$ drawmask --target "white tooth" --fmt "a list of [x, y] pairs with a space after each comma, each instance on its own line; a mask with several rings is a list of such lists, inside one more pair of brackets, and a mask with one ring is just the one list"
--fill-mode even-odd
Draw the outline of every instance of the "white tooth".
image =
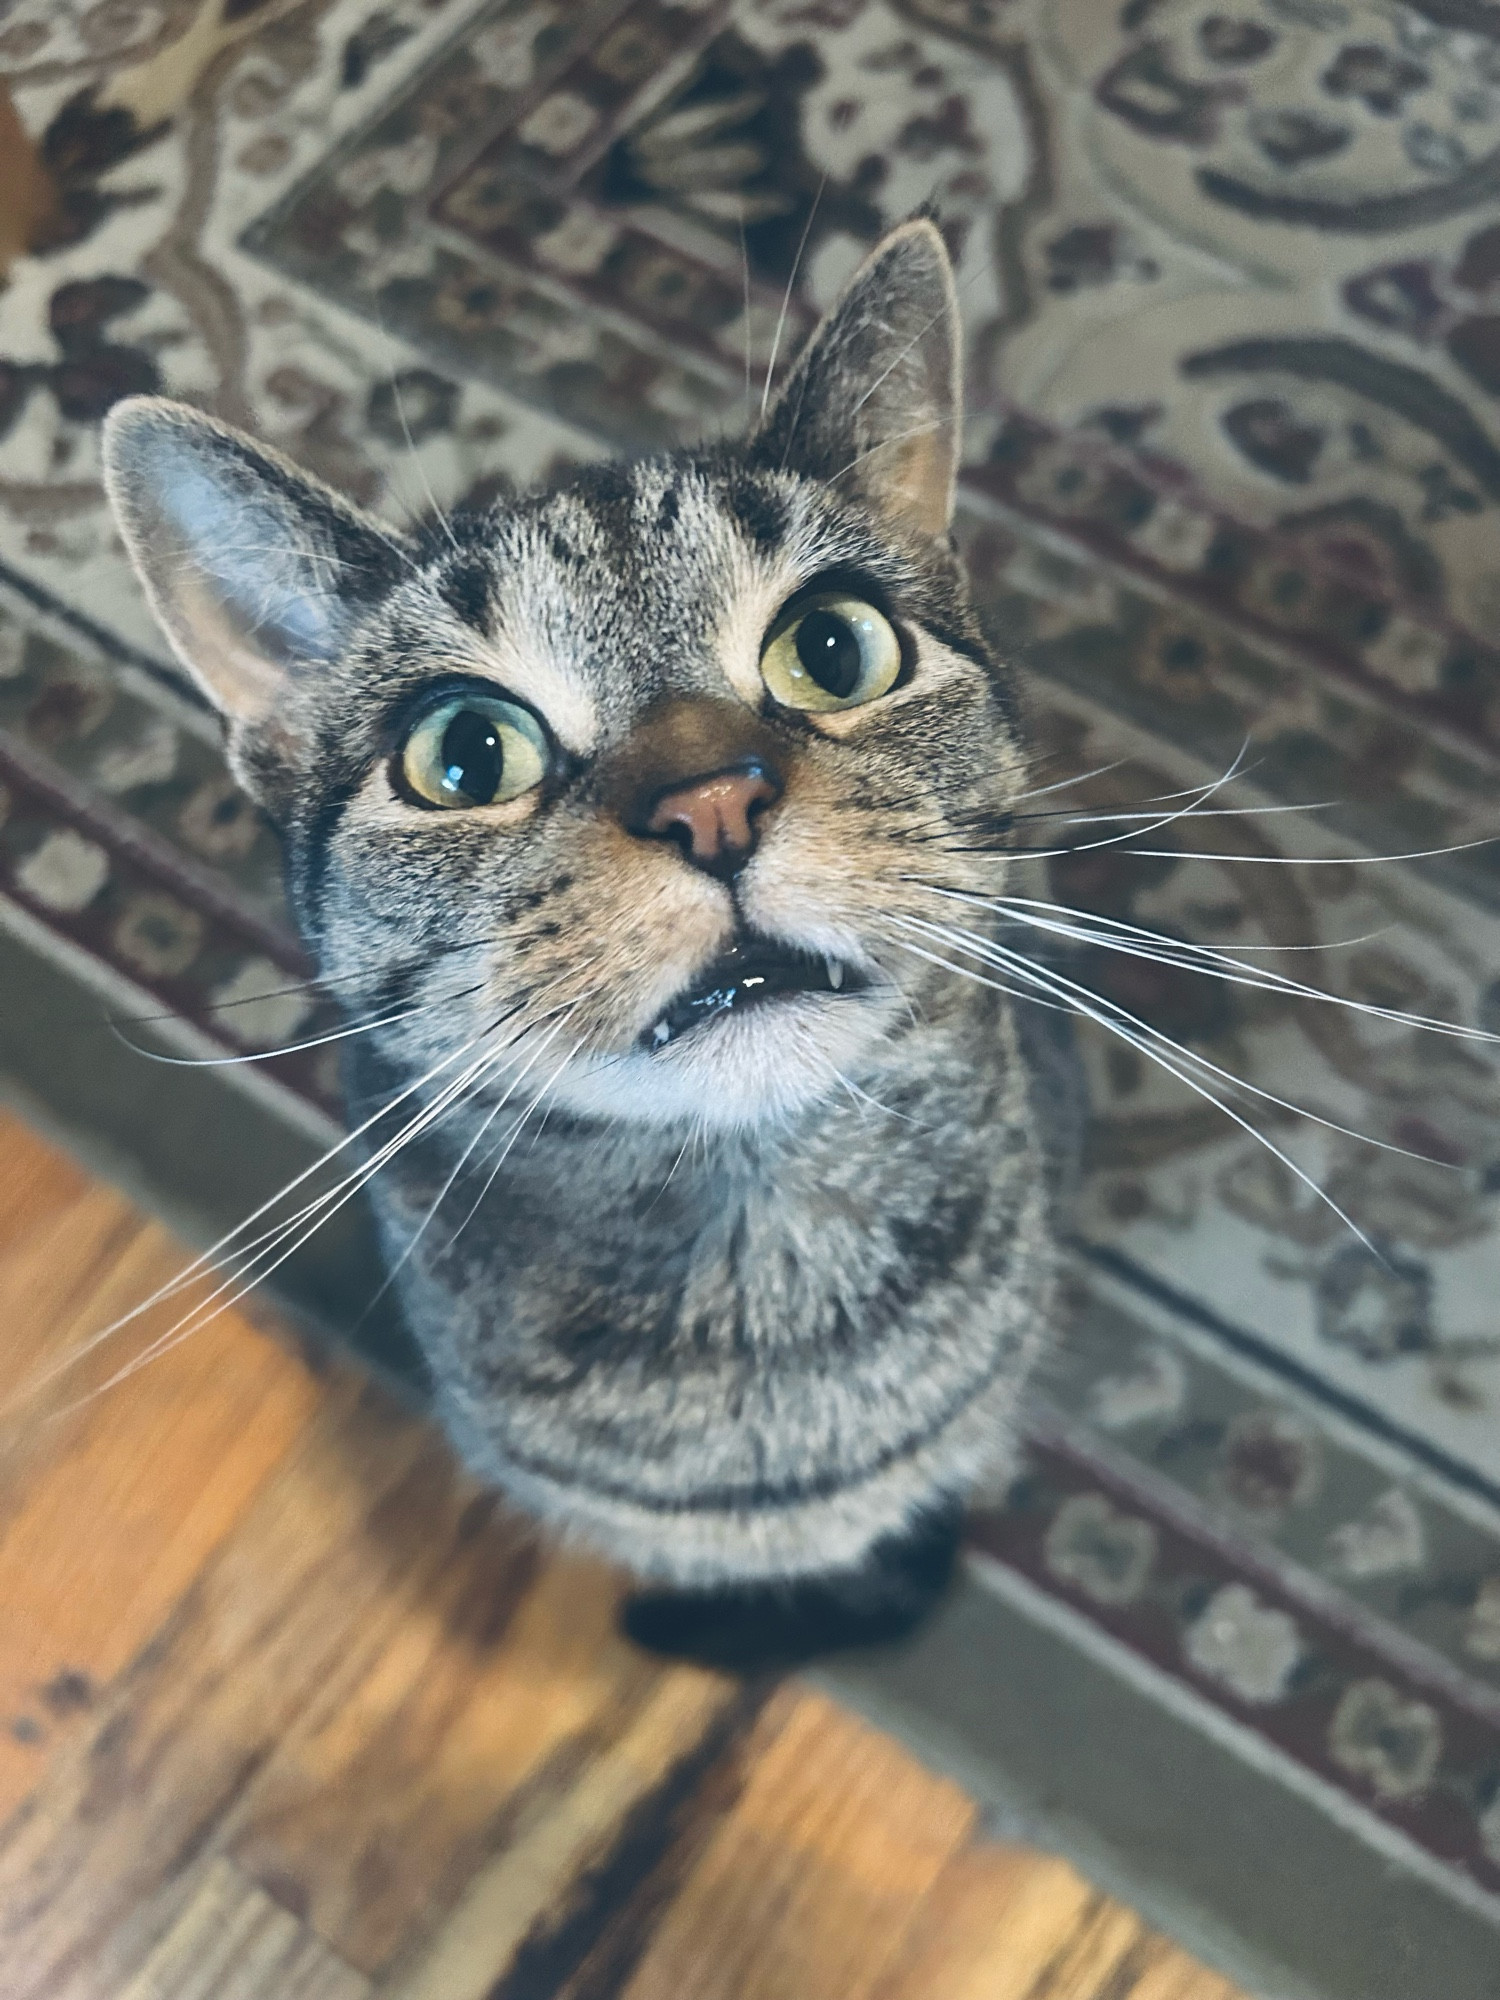
[[841, 988], [844, 977], [844, 969], [841, 963], [831, 957], [826, 957], [825, 962], [827, 978], [831, 987], [836, 991]]
[[664, 1020], [657, 1023], [653, 1032], [653, 1046], [659, 1047], [665, 1044], [670, 1038], [670, 1029], [668, 1023]]

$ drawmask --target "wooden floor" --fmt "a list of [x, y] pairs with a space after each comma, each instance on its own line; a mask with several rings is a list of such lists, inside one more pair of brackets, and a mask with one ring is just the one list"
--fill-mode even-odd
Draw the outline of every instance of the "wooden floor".
[[177, 1316], [162, 1306], [23, 1402], [19, 1392], [180, 1269], [182, 1254], [164, 1233], [17, 1124], [0, 1116], [0, 1986], [3, 2000], [833, 2000], [1234, 2000], [1230, 1989], [1052, 1859], [983, 1840], [971, 1802], [878, 1733], [796, 1683], [753, 1686], [644, 1658], [615, 1636], [616, 1579], [599, 1567], [550, 1553], [456, 1472], [437, 1437], [342, 1365], [328, 1368], [240, 1316], [226, 1315], [107, 1392], [90, 1395]]

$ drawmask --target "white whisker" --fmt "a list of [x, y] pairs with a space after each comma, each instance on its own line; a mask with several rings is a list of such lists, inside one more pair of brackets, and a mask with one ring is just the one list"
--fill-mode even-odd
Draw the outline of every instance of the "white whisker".
[[386, 350], [387, 365], [391, 367], [390, 384], [402, 432], [410, 458], [415, 467], [430, 508], [455, 552], [462, 555], [463, 549], [454, 532], [448, 516], [437, 502], [409, 428], [400, 388], [400, 369], [394, 365], [397, 358], [377, 303], [376, 319]]
[[1233, 1086], [1282, 1106], [1290, 1112], [1358, 1140], [1367, 1137], [1279, 1099], [1181, 1048], [1137, 1017], [1068, 980], [1039, 968], [1019, 955], [1005, 952], [1003, 947], [991, 947], [997, 957], [1025, 985], [1061, 999], [1074, 1012], [1113, 1033], [1221, 1112], [1273, 1155], [1334, 1214], [1379, 1261], [1385, 1262], [1378, 1248], [1326, 1190], [1258, 1128], [1199, 1081], [1187, 1069], [1161, 1052], [1163, 1041], [1183, 1063], [1198, 1063]]
[[1026, 799], [1050, 795], [1062, 790], [1082, 784], [1121, 769], [1127, 760], [1120, 758], [1074, 776], [1016, 794], [1012, 803], [1018, 803]]
[[742, 256], [744, 315], [744, 426], [748, 429], [751, 420], [752, 402], [752, 350], [751, 317], [752, 304], [750, 267], [745, 217], [745, 204], [742, 196], [740, 203], [738, 226], [739, 239]]
[[830, 486], [836, 484], [863, 463], [878, 452], [914, 438], [945, 428], [946, 418], [927, 421], [881, 439], [860, 451], [837, 471], [828, 476], [827, 482]]
[[[1188, 796], [1193, 801], [1190, 805], [1160, 816], [1145, 827], [1095, 841], [1071, 844], [1063, 848], [1015, 850], [1033, 858], [1054, 858], [1095, 851], [1116, 846], [1170, 826], [1189, 816], [1238, 776], [1251, 740], [1247, 736], [1235, 758], [1223, 774], [1214, 781], [1185, 793], [1165, 795], [1163, 802], [1173, 797]], [[1129, 853], [1142, 853], [1147, 851], [1128, 847]]]
[[[1190, 809], [1184, 816], [1189, 818], [1218, 817], [1256, 817], [1278, 814], [1328, 810], [1338, 801], [1321, 801], [1302, 804], [1284, 804], [1250, 807]], [[1060, 819], [1063, 824], [1120, 823], [1153, 818], [1153, 814], [1141, 812], [1101, 811], [1094, 814], [1066, 818], [1062, 815], [1050, 814], [1045, 816]]]
[[[96, 1388], [49, 1414], [54, 1423], [103, 1395], [187, 1339], [225, 1311], [231, 1310], [301, 1249], [313, 1234], [358, 1195], [374, 1174], [483, 1081], [483, 1077], [503, 1060], [505, 1051], [485, 1053], [398, 1133], [336, 1186], [260, 1239], [265, 1245], [171, 1327]], [[30, 1394], [45, 1384], [46, 1376], [31, 1386]], [[266, 1264], [266, 1256], [279, 1249], [281, 1253]]]
[[[5, 1416], [154, 1307], [178, 1295], [199, 1277], [208, 1275], [226, 1255], [242, 1256], [279, 1235], [288, 1225], [281, 1222], [244, 1243], [245, 1233], [346, 1149], [355, 1144], [398, 1107], [475, 1048], [517, 1010], [509, 1010], [487, 1028], [444, 1057], [321, 1154], [234, 1227], [133, 1308], [93, 1334], [21, 1388], [0, 1407], [0, 1418]], [[314, 1202], [298, 1212], [301, 1218], [318, 1205]]]
[[920, 1124], [919, 1120], [882, 1102], [856, 1084], [831, 1064], [831, 1072], [837, 1081], [857, 1103], [871, 1108], [887, 1116], [895, 1117], [909, 1123]]
[[169, 1065], [199, 1068], [232, 1066], [268, 1061], [316, 1049], [429, 1013], [449, 999], [462, 999], [479, 988], [472, 987], [458, 994], [427, 1002], [280, 1047], [232, 1055], [207, 1057], [177, 1056], [147, 1049], [127, 1040], [126, 1045], [145, 1059]]
[[[987, 898], [926, 883], [933, 895], [997, 911], [1029, 926], [1130, 955], [1153, 959], [1233, 983], [1316, 1001], [1397, 1025], [1488, 1046], [1500, 1046], [1500, 1033], [1339, 995], [1267, 968], [1247, 965], [1226, 951], [1182, 940], [1117, 920], [1027, 898]], [[1061, 917], [1037, 915], [1037, 911], [1060, 912]]]
[[950, 942], [955, 948], [1014, 969], [1020, 965], [1031, 966], [1036, 973], [1118, 1015], [1140, 1033], [1168, 1046], [1183, 1062], [1192, 1064], [1234, 1087], [1286, 1111], [1362, 1143], [1428, 1164], [1449, 1165], [1412, 1149], [1371, 1136], [1290, 1101], [1226, 1069], [1197, 1052], [1184, 1048], [1164, 1033], [1114, 1002], [1051, 968], [1038, 967], [1023, 956], [971, 932], [927, 924], [923, 919], [892, 919], [913, 924]]
[[[376, 1297], [381, 1296], [392, 1284], [415, 1250], [420, 1239], [435, 1217], [473, 1155], [494, 1123], [547, 1048], [573, 1017], [591, 993], [585, 993], [569, 1004], [528, 1060], [481, 1122], [397, 1260], [390, 1267]], [[514, 1047], [517, 1035], [507, 1047]]]
[[1300, 868], [1324, 866], [1340, 867], [1407, 863], [1472, 851], [1500, 841], [1500, 834], [1425, 850], [1388, 854], [1357, 854], [1345, 856], [1293, 856], [1233, 854], [1171, 850], [1128, 849], [1127, 851], [1148, 858], [1168, 858], [1176, 860], [1221, 862], [1232, 865], [1268, 865]]
[[550, 1090], [585, 1045], [587, 1037], [583, 1037], [573, 1045], [556, 1068], [544, 1081], [541, 1087], [507, 1133], [478, 1197], [455, 1231], [449, 1247], [467, 1226], [483, 1203], [510, 1153], [527, 1123]]
[[759, 417], [761, 422], [765, 421], [774, 371], [796, 281], [812, 226], [832, 169], [826, 169], [805, 221], [789, 275], [776, 325], [761, 398]]

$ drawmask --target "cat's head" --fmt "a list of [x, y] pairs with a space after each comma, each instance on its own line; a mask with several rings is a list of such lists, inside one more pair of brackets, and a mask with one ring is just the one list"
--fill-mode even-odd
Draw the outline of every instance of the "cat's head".
[[404, 532], [378, 523], [274, 453], [180, 405], [142, 398], [116, 406], [105, 433], [108, 489], [133, 560], [173, 647], [226, 719], [233, 768], [283, 829], [294, 906], [329, 976], [370, 975], [360, 996], [400, 994], [402, 1054], [412, 1065], [525, 1032], [495, 1074], [513, 1085], [520, 1064], [578, 1113], [737, 1126], [797, 1109], [872, 1066], [938, 972], [891, 918], [940, 915], [924, 882], [995, 888], [994, 861], [966, 856], [964, 832], [1001, 814], [1022, 780], [1007, 677], [984, 648], [949, 534], [960, 439], [958, 324], [951, 267], [936, 227], [915, 220], [878, 245], [805, 350], [768, 418], [744, 444], [586, 469], [556, 488]]

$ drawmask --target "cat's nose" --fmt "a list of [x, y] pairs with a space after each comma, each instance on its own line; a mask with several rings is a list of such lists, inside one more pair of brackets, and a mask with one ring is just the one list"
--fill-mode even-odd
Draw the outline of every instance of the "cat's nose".
[[650, 837], [676, 839], [693, 865], [725, 881], [740, 873], [755, 849], [760, 815], [780, 796], [780, 783], [759, 758], [748, 758], [736, 767], [694, 777], [657, 794], [643, 820], [640, 830]]

